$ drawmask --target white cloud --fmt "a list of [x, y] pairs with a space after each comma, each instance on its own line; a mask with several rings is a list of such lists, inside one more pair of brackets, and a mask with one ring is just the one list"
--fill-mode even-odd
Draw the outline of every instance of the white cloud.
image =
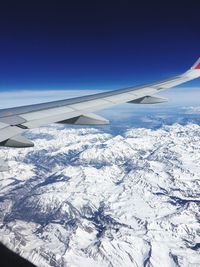
[[200, 106], [196, 106], [196, 107], [191, 106], [189, 107], [185, 107], [181, 108], [183, 109], [185, 114], [200, 114]]

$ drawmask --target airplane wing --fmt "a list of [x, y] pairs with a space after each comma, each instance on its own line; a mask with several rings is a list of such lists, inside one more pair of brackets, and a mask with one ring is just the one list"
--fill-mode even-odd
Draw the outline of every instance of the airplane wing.
[[105, 124], [109, 123], [107, 120], [93, 113], [94, 112], [117, 104], [124, 103], [153, 104], [168, 101], [166, 99], [156, 96], [156, 93], [181, 84], [194, 79], [200, 77], [200, 57], [195, 64], [186, 72], [178, 76], [169, 79], [138, 87], [132, 87], [106, 92], [80, 97], [58, 101], [32, 105], [13, 108], [3, 109], [0, 110], [0, 146], [15, 147], [30, 147], [34, 145], [33, 143], [21, 135], [21, 134], [29, 129], [36, 128], [46, 124], [53, 123], [78, 124], [83, 125]]

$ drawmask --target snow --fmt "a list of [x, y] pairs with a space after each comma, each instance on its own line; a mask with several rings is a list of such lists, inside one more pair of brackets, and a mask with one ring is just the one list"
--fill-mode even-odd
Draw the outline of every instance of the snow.
[[28, 138], [34, 140], [35, 148], [17, 149], [1, 149], [0, 156], [7, 160], [9, 165], [9, 171], [0, 173], [0, 231], [1, 241], [10, 248], [24, 256], [38, 266], [131, 266], [170, 266], [199, 266], [200, 258], [199, 244], [200, 240], [199, 236], [200, 228], [199, 222], [200, 202], [199, 188], [200, 184], [200, 126], [193, 124], [183, 126], [176, 124], [155, 130], [140, 128], [130, 128], [122, 135], [114, 135], [106, 133], [99, 128], [66, 128], [54, 125], [33, 130], [26, 134]]

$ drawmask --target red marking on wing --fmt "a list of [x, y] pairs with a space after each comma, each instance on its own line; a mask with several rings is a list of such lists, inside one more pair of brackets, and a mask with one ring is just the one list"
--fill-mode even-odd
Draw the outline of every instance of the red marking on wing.
[[194, 68], [196, 69], [200, 69], [200, 63]]

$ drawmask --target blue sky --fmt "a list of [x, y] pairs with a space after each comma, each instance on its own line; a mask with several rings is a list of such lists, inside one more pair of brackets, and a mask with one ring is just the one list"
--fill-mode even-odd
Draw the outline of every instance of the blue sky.
[[[199, 2], [195, 1], [178, 1], [131, 1], [127, 0], [105, 1], [75, 1], [4, 1], [0, 6], [0, 91], [37, 90], [86, 89], [108, 89], [119, 88], [154, 81], [178, 74], [188, 69], [200, 55]], [[185, 86], [198, 86], [200, 82], [195, 81]]]

